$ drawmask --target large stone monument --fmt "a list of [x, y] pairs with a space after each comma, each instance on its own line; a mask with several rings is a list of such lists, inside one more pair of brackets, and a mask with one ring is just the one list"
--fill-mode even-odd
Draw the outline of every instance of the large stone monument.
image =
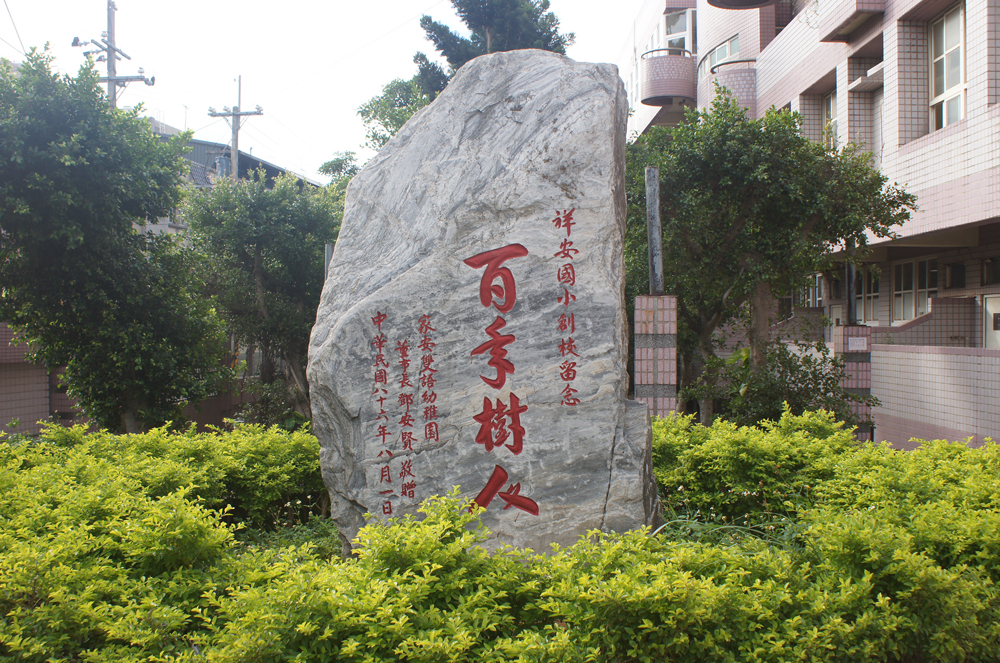
[[411, 119], [350, 184], [341, 231], [329, 269], [311, 341], [309, 366], [314, 430], [320, 440], [322, 469], [331, 496], [333, 517], [346, 541], [355, 536], [367, 513], [380, 519], [415, 512], [422, 498], [446, 493], [454, 486], [486, 509], [482, 517], [497, 542], [546, 551], [549, 543], [571, 544], [590, 529], [623, 531], [650, 523], [657, 507], [646, 405], [627, 400], [627, 337], [623, 285], [625, 92], [613, 65], [579, 63], [544, 51], [514, 51], [480, 57], [465, 65], [435, 102]]

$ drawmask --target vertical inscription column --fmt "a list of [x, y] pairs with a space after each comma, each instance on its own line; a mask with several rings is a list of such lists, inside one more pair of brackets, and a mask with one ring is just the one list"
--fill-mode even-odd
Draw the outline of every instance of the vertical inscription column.
[[635, 329], [634, 398], [648, 405], [651, 415], [663, 417], [677, 408], [677, 359], [676, 348], [677, 316], [676, 297], [672, 295], [647, 296], [637, 296], [635, 303]]

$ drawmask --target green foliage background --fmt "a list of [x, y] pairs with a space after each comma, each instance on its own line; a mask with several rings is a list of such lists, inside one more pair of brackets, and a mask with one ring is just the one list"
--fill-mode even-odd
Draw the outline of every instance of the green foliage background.
[[990, 442], [976, 449], [937, 440], [909, 453], [857, 441], [828, 413], [787, 414], [760, 429], [719, 421], [707, 429], [682, 416], [654, 421], [654, 464], [667, 522], [658, 532], [592, 533], [573, 546], [539, 555], [527, 550], [485, 549], [489, 533], [456, 494], [424, 501], [422, 516], [372, 524], [360, 531], [356, 558], [341, 560], [336, 532], [321, 515], [325, 509], [316, 442], [310, 435], [244, 425], [229, 433], [167, 432], [123, 436], [49, 427], [38, 441], [21, 438], [0, 445], [0, 661], [424, 661], [1000, 661], [1000, 447]]

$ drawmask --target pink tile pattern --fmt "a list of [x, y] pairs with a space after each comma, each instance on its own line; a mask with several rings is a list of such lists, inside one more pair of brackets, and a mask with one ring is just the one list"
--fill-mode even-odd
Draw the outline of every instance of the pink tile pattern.
[[635, 301], [634, 331], [636, 340], [634, 372], [636, 399], [647, 404], [652, 415], [665, 416], [676, 409], [677, 363], [676, 347], [677, 317], [676, 297], [669, 295], [656, 296], [638, 296]]
[[659, 97], [680, 97], [693, 102], [696, 98], [696, 62], [693, 57], [686, 55], [672, 55], [664, 50], [663, 54], [651, 55], [646, 56], [642, 61], [641, 69], [642, 75], [640, 87], [642, 102]]

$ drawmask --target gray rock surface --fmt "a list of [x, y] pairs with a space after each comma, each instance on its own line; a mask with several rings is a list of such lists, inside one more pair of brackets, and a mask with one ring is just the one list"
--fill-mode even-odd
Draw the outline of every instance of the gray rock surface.
[[381, 519], [414, 512], [422, 499], [460, 486], [463, 494], [487, 506], [482, 519], [494, 535], [488, 545], [504, 543], [546, 551], [551, 543], [570, 544], [590, 529], [623, 530], [649, 524], [657, 507], [650, 461], [649, 423], [645, 405], [627, 401], [627, 339], [623, 285], [625, 93], [614, 66], [580, 63], [544, 51], [516, 51], [479, 57], [462, 68], [435, 102], [415, 116], [351, 182], [342, 225], [311, 340], [309, 367], [314, 430], [320, 440], [323, 474], [331, 495], [333, 516], [344, 538], [353, 539], [368, 513]]

